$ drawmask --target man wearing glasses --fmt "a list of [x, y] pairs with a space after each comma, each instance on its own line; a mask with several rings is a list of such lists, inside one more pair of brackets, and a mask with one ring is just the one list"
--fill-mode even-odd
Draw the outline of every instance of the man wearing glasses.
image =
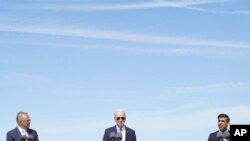
[[31, 120], [28, 113], [24, 112], [18, 112], [16, 118], [17, 123], [17, 127], [12, 130], [8, 132], [7, 131], [7, 136], [6, 141], [22, 141], [26, 140], [31, 141], [39, 141], [37, 132], [34, 130], [29, 128]]
[[122, 140], [120, 141], [136, 141], [136, 135], [134, 130], [125, 126], [126, 116], [126, 115], [125, 111], [124, 111], [120, 109], [119, 109], [115, 111], [114, 115], [114, 119], [116, 123], [116, 125], [112, 127], [106, 129], [103, 137], [103, 141], [108, 141], [112, 140], [110, 138], [114, 133], [118, 135], [118, 133], [122, 134]]

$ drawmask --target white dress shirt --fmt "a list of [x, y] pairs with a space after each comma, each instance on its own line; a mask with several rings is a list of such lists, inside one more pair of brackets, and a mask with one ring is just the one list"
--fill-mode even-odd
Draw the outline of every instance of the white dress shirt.
[[27, 130], [24, 129], [18, 126], [18, 130], [19, 130], [22, 136], [25, 135], [28, 137], [28, 133]]
[[124, 125], [123, 128], [120, 128], [117, 126], [116, 125], [117, 133], [121, 132], [122, 134], [122, 141], [125, 141], [126, 137], [126, 130]]

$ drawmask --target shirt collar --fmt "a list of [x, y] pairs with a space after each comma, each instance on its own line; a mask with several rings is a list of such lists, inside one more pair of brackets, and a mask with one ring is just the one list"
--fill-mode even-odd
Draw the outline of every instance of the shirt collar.
[[24, 129], [19, 126], [18, 125], [18, 129], [22, 134], [23, 130], [25, 132], [28, 131]]
[[228, 128], [227, 130], [223, 132], [219, 130], [219, 132], [223, 133], [228, 132], [229, 132]]
[[[121, 131], [125, 131], [125, 124], [121, 129]], [[116, 124], [116, 128], [119, 133], [120, 129]]]

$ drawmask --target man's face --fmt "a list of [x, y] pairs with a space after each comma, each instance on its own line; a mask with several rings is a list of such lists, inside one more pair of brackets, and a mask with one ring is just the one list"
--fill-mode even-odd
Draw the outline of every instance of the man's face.
[[126, 116], [124, 112], [116, 112], [114, 119], [115, 117], [115, 121], [118, 127], [121, 128], [124, 126], [126, 120]]
[[219, 130], [224, 132], [225, 131], [226, 131], [229, 124], [229, 122], [227, 118], [221, 117], [223, 118], [219, 118], [218, 121], [218, 126]]
[[21, 116], [21, 117], [19, 121], [19, 124], [22, 128], [27, 129], [30, 127], [30, 123], [31, 119], [30, 120], [29, 115], [25, 115]]

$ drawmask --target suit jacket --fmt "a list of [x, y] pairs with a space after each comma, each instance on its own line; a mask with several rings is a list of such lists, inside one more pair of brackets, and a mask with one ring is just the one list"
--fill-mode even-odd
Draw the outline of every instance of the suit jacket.
[[220, 131], [216, 131], [214, 132], [209, 134], [208, 141], [218, 141], [216, 134]]
[[[126, 134], [125, 132], [126, 140], [124, 141], [136, 141], [136, 135], [134, 130], [125, 126]], [[110, 141], [110, 133], [113, 132], [117, 133], [117, 131], [116, 126], [115, 126], [105, 129], [105, 132], [103, 137], [103, 141]]]
[[[17, 127], [12, 130], [8, 132], [7, 131], [7, 136], [6, 141], [20, 141], [21, 135], [21, 134]], [[37, 132], [35, 130], [31, 129], [27, 129], [28, 134], [33, 136], [33, 140], [31, 141], [39, 141]]]
[[[211, 132], [208, 138], [208, 141], [219, 141], [217, 137], [217, 133], [220, 131], [216, 131], [212, 133]], [[230, 141], [230, 139], [227, 139], [227, 141]], [[230, 132], [230, 131], [229, 130], [229, 132]]]

